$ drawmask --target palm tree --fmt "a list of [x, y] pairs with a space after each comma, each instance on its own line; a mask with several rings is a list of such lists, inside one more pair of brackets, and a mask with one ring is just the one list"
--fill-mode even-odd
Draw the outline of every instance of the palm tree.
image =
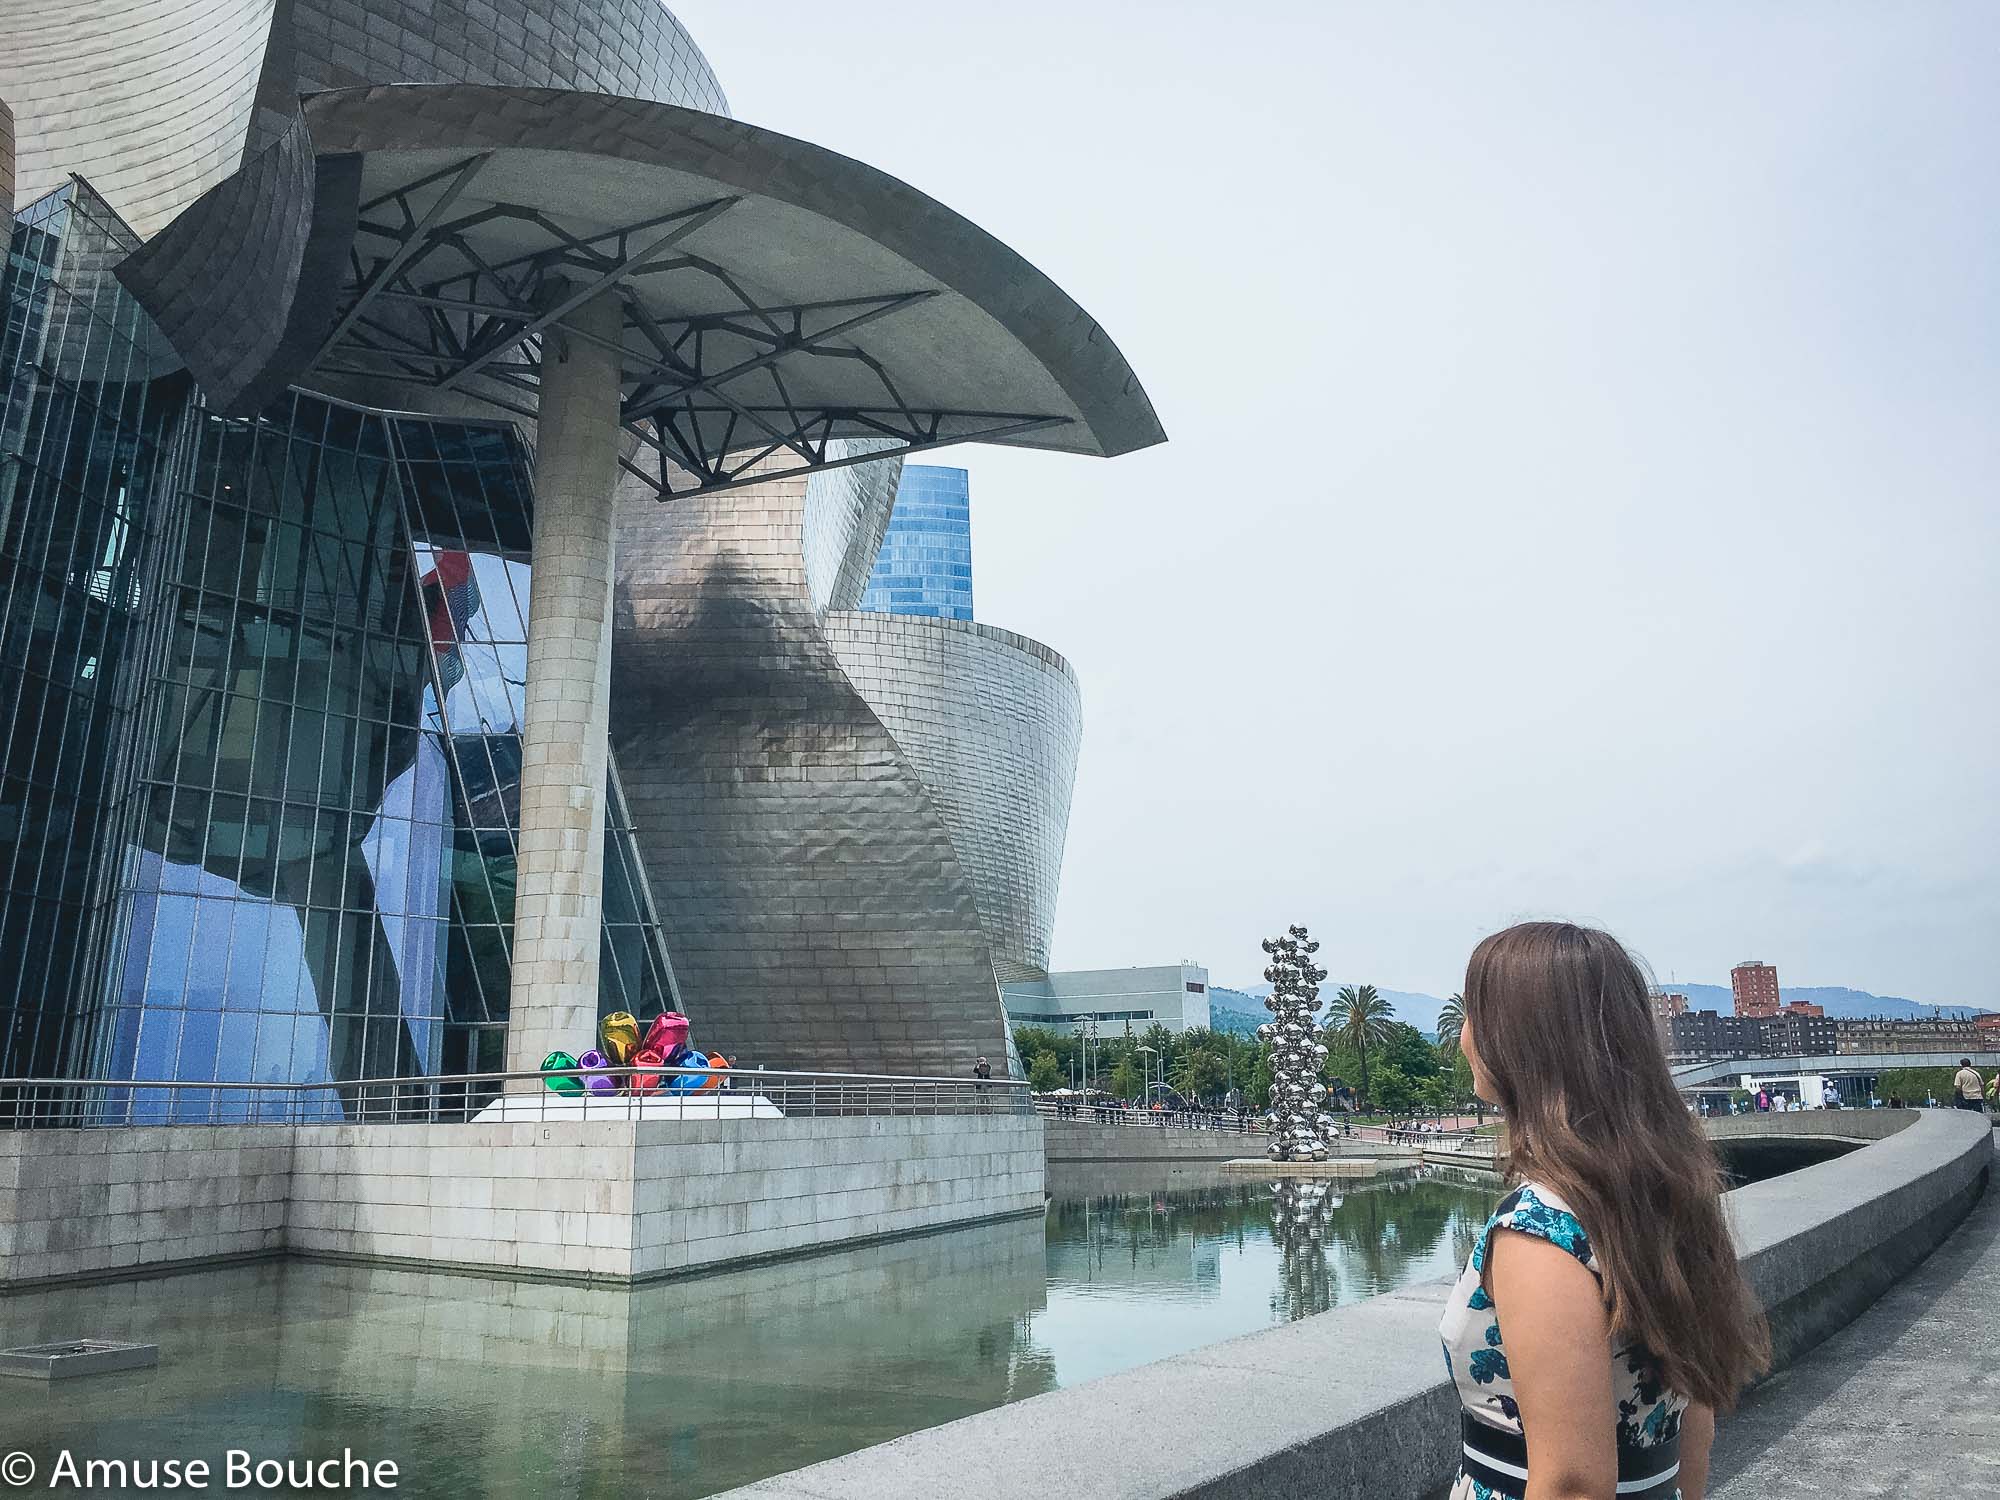
[[1337, 1040], [1356, 1052], [1361, 1076], [1361, 1099], [1365, 1106], [1370, 1091], [1367, 1050], [1370, 1044], [1385, 1045], [1392, 1035], [1393, 1003], [1381, 997], [1373, 985], [1366, 984], [1359, 986], [1343, 986], [1339, 989], [1332, 1017], [1332, 1029]]
[[1460, 1035], [1465, 1024], [1465, 1006], [1462, 994], [1454, 993], [1444, 1002], [1439, 1015], [1437, 1038], [1440, 1051], [1447, 1058], [1458, 1051]]

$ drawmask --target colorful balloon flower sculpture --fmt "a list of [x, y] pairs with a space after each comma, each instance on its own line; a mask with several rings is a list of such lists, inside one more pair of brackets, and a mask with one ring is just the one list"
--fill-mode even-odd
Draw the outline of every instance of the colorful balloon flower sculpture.
[[[542, 1064], [547, 1088], [562, 1095], [649, 1097], [663, 1090], [677, 1095], [721, 1090], [730, 1061], [719, 1054], [706, 1054], [688, 1045], [690, 1023], [684, 1014], [669, 1011], [654, 1017], [644, 1026], [628, 1012], [613, 1012], [600, 1020], [598, 1045], [577, 1056], [559, 1050], [546, 1055]], [[659, 1070], [668, 1068], [690, 1070], [668, 1076]], [[628, 1067], [635, 1070], [628, 1074], [609, 1071]]]

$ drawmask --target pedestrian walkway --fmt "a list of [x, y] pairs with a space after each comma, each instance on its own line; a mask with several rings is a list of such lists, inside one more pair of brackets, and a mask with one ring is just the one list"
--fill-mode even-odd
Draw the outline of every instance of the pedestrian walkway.
[[2000, 1183], [1994, 1183], [1952, 1237], [1856, 1320], [1754, 1393], [1718, 1432], [1709, 1493], [1713, 1500], [1781, 1500], [1792, 1496], [2000, 1497], [2000, 1343], [1995, 1320], [2000, 1304]]

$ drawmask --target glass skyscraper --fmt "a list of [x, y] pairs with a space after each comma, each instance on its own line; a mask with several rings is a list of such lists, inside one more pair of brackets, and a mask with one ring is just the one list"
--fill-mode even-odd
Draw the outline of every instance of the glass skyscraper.
[[972, 555], [969, 513], [969, 476], [965, 469], [936, 466], [904, 465], [892, 515], [860, 605], [866, 611], [969, 621], [973, 619]]

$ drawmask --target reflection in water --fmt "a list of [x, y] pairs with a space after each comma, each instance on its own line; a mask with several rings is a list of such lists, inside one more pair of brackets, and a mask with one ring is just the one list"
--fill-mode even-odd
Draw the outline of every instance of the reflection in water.
[[94, 1335], [159, 1343], [160, 1367], [48, 1387], [16, 1381], [0, 1414], [0, 1449], [24, 1447], [45, 1466], [61, 1448], [102, 1458], [172, 1455], [218, 1462], [225, 1447], [276, 1455], [356, 1454], [399, 1463], [402, 1493], [507, 1497], [658, 1497], [688, 1500], [912, 1431], [1454, 1270], [1452, 1260], [1497, 1193], [1492, 1184], [1402, 1177], [1307, 1194], [1296, 1184], [1224, 1181], [1215, 1170], [1148, 1166], [1055, 1179], [1051, 1214], [630, 1291], [480, 1279], [347, 1265], [284, 1263], [0, 1297], [0, 1346]]
[[1163, 1169], [1147, 1164], [1051, 1167], [1048, 1307], [1030, 1320], [1029, 1337], [1051, 1355], [1061, 1385], [1072, 1384], [1351, 1302], [1412, 1282], [1454, 1276], [1464, 1261], [1460, 1246], [1474, 1235], [1499, 1192], [1493, 1179], [1416, 1167], [1364, 1182], [1335, 1184], [1307, 1211], [1292, 1182], [1230, 1177], [1213, 1165]]
[[1272, 1228], [1282, 1259], [1282, 1282], [1271, 1291], [1273, 1317], [1289, 1321], [1327, 1310], [1335, 1303], [1335, 1284], [1322, 1241], [1327, 1232], [1329, 1212], [1343, 1206], [1343, 1197], [1326, 1180], [1278, 1181], [1270, 1184]]

